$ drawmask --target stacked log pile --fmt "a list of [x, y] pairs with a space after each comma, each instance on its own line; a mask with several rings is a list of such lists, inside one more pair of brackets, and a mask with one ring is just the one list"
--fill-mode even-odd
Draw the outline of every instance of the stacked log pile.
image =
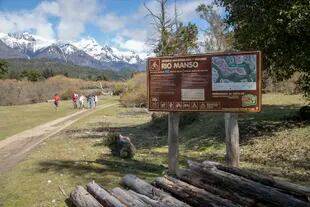
[[310, 188], [295, 184], [274, 179], [274, 178], [253, 173], [239, 168], [229, 167], [214, 162], [206, 161], [202, 163], [188, 161], [190, 168], [177, 171], [176, 177], [165, 176], [156, 178], [151, 184], [133, 175], [125, 175], [122, 180], [122, 185], [128, 187], [128, 190], [117, 187], [113, 189], [109, 192], [97, 184], [93, 181], [86, 186], [86, 190], [81, 186], [77, 186], [75, 190], [70, 194], [70, 198], [77, 207], [146, 207], [188, 207], [193, 206], [202, 207], [206, 206], [215, 207], [225, 206], [230, 207], [253, 206], [262, 207], [270, 206], [287, 207], [310, 207]]

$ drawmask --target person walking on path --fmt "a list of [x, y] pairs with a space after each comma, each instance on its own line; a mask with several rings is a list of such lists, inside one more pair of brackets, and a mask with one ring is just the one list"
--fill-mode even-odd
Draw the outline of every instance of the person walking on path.
[[59, 104], [60, 100], [60, 96], [56, 93], [53, 97], [53, 101], [56, 111], [58, 111]]
[[79, 98], [79, 107], [80, 109], [84, 109], [84, 103], [86, 99], [87, 98], [83, 95], [82, 94]]
[[91, 95], [89, 95], [91, 94], [87, 95], [87, 108], [90, 109], [91, 109], [92, 105], [91, 107]]
[[94, 99], [95, 105], [94, 107], [96, 108], [98, 100], [98, 96], [96, 95], [94, 95]]
[[71, 97], [73, 102], [74, 108], [75, 110], [77, 107], [77, 103], [79, 99], [79, 97], [77, 93], [73, 93], [72, 97]]

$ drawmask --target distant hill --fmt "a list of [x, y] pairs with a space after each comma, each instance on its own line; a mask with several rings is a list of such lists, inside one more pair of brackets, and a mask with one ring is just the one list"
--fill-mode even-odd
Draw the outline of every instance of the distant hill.
[[52, 71], [54, 75], [61, 74], [65, 75], [69, 77], [84, 79], [90, 79], [95, 80], [98, 76], [103, 75], [109, 79], [107, 80], [119, 80], [126, 79], [130, 78], [131, 74], [135, 72], [136, 70], [128, 68], [124, 68], [123, 70], [119, 71], [100, 69], [100, 70], [85, 66], [78, 66], [71, 63], [66, 63], [58, 61], [46, 59], [5, 59], [9, 64], [9, 73], [7, 74], [7, 78], [15, 74], [20, 73], [25, 70], [29, 70], [36, 71], [40, 73], [46, 70]]

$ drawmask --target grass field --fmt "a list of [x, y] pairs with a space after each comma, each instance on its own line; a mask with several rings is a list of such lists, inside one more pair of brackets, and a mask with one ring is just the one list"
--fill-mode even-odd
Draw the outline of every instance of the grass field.
[[[56, 111], [52, 102], [46, 103], [30, 104], [26, 105], [8, 106], [0, 106], [0, 140], [23, 131], [34, 127], [39, 125], [73, 113], [79, 111], [73, 108], [72, 101], [61, 101], [58, 111]], [[103, 103], [102, 101], [98, 101], [99, 105]], [[111, 98], [109, 96], [109, 101]]]
[[48, 103], [43, 103], [23, 105], [13, 106], [0, 106], [0, 140], [20, 132], [34, 127], [47, 122], [70, 114], [76, 112], [73, 108], [71, 101], [62, 101], [58, 110], [56, 112], [52, 102]]
[[[140, 109], [126, 108], [119, 105], [98, 111], [80, 120], [68, 129], [43, 143], [32, 152], [27, 159], [19, 164], [10, 172], [0, 177], [0, 204], [6, 207], [21, 206], [67, 206], [66, 198], [61, 192], [59, 187], [63, 188], [67, 194], [78, 184], [84, 185], [93, 180], [110, 189], [119, 185], [120, 178], [127, 173], [132, 173], [147, 180], [151, 180], [163, 173], [167, 166], [167, 136], [164, 130], [165, 123], [156, 126], [151, 123], [151, 115]], [[302, 122], [295, 118], [299, 107], [304, 104], [304, 100], [298, 95], [290, 96], [270, 94], [263, 96], [263, 112], [256, 114], [240, 114], [239, 119], [241, 150], [241, 167], [306, 185], [310, 185], [310, 129], [309, 122]], [[180, 166], [186, 166], [186, 159], [203, 160], [208, 159], [223, 162], [225, 153], [224, 134], [223, 130], [224, 124], [223, 114], [217, 113], [201, 113], [195, 121], [182, 127], [180, 133]], [[137, 149], [136, 156], [131, 161], [111, 156], [109, 149], [103, 145], [104, 137], [98, 135], [108, 129], [130, 136]]]

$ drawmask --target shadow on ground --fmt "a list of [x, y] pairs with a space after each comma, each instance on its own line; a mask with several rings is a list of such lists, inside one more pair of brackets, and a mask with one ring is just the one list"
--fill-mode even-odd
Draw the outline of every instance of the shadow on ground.
[[[295, 105], [264, 105], [261, 113], [239, 113], [240, 142], [244, 145], [251, 145], [251, 141], [265, 137], [272, 136], [276, 133], [284, 130], [309, 126], [309, 120], [301, 120], [298, 114], [299, 106]], [[106, 172], [123, 175], [128, 173], [132, 173], [142, 177], [152, 175], [159, 175], [166, 169], [165, 166], [137, 160], [123, 160], [119, 158], [108, 156], [108, 159], [98, 159], [94, 161], [80, 160], [52, 160], [40, 163], [41, 168], [40, 171], [43, 172], [51, 170], [56, 171], [66, 170], [75, 175], [81, 175], [91, 172], [102, 174]], [[223, 148], [225, 134], [224, 129], [224, 119], [222, 113], [199, 113], [195, 118], [180, 127], [180, 145], [184, 147], [184, 151], [197, 151], [209, 148], [219, 149]], [[139, 152], [143, 151], [152, 151], [153, 148], [167, 146], [167, 118], [164, 117], [160, 122], [153, 123], [149, 122], [144, 124], [133, 126], [132, 125], [123, 127], [111, 127], [111, 123], [107, 123], [103, 122], [91, 128], [92, 132], [104, 133], [113, 132], [120, 133], [125, 136], [129, 136]], [[294, 161], [286, 160], [285, 157], [277, 158], [277, 162], [268, 161], [258, 158], [245, 158], [244, 161], [252, 163], [260, 164], [271, 167], [290, 168], [302, 169], [304, 171], [309, 171], [310, 158], [304, 157]], [[192, 157], [185, 154], [180, 154], [180, 164], [186, 167], [186, 160], [190, 159], [195, 160], [211, 160], [224, 162], [224, 156], [212, 152], [204, 151], [203, 155]], [[156, 152], [150, 155], [155, 158], [159, 156], [167, 157], [167, 153], [162, 153]], [[296, 180], [296, 175], [287, 173], [287, 177], [292, 180]], [[90, 135], [84, 138], [97, 138], [99, 137]], [[79, 131], [68, 131], [65, 133], [78, 133]], [[83, 129], [79, 132], [83, 133], [90, 129]], [[97, 146], [104, 144], [99, 142], [94, 145]], [[309, 178], [309, 175], [305, 175], [303, 179]], [[105, 140], [103, 135], [102, 140]]]
[[131, 173], [143, 176], [147, 176], [151, 173], [152, 174], [160, 174], [165, 168], [165, 166], [151, 163], [134, 160], [126, 160], [111, 156], [110, 159], [98, 159], [94, 161], [88, 160], [52, 160], [40, 162], [40, 172], [45, 173], [49, 171], [56, 171], [61, 172], [65, 171], [75, 175], [83, 175], [86, 173], [95, 173], [104, 175], [106, 171], [107, 172], [112, 173], [117, 173], [124, 174]]
[[[240, 144], [248, 144], [249, 141], [265, 136], [273, 136], [275, 132], [283, 131], [288, 129], [304, 127], [310, 124], [310, 120], [303, 120], [299, 117], [298, 112], [300, 106], [296, 105], [264, 105], [261, 113], [239, 113]], [[105, 122], [100, 122], [97, 126], [93, 126], [89, 129], [71, 130], [66, 131], [67, 135], [80, 133], [80, 138], [93, 138], [104, 137], [108, 132], [119, 133], [125, 136], [129, 136], [137, 148], [149, 148], [165, 146], [167, 145], [167, 117], [166, 115], [158, 119], [141, 125], [118, 127], [111, 126], [111, 123]], [[209, 113], [197, 113], [194, 115], [186, 115], [180, 126], [180, 144], [185, 146], [189, 149], [195, 149], [199, 146], [208, 146], [216, 144], [224, 143], [225, 129], [223, 113]]]

